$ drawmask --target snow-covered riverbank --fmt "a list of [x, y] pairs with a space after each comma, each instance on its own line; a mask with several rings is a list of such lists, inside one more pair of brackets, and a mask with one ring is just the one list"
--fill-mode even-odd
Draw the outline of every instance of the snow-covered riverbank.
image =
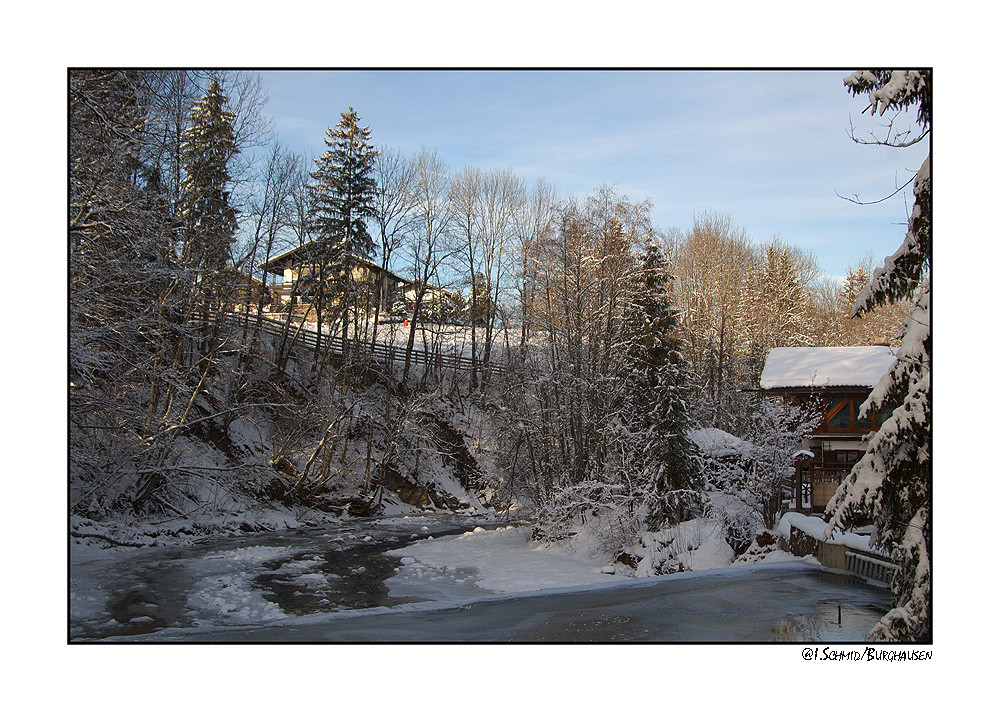
[[[590, 556], [585, 546], [545, 545], [531, 540], [529, 528], [511, 526], [495, 520], [449, 516], [422, 516], [345, 521], [334, 525], [232, 538], [217, 537], [191, 546], [115, 551], [84, 547], [70, 557], [70, 635], [73, 640], [158, 640], [204, 634], [215, 640], [265, 639], [274, 642], [289, 639], [326, 639], [325, 626], [350, 619], [349, 628], [359, 635], [367, 615], [396, 611], [437, 617], [469, 605], [526, 598], [632, 589], [706, 576], [757, 577], [764, 566], [779, 578], [787, 572], [820, 571], [818, 566], [777, 551], [756, 566], [727, 568], [729, 561], [712, 563], [703, 557], [701, 570], [644, 579], [630, 578]], [[761, 620], [733, 628], [733, 639], [778, 640], [784, 631], [776, 618], [760, 629]], [[478, 639], [439, 624], [440, 638], [426, 631], [414, 633], [414, 640], [505, 639], [505, 633], [480, 630]], [[829, 639], [830, 631], [817, 633], [805, 625], [796, 635]], [[853, 624], [874, 623], [879, 615], [872, 613], [853, 616]], [[686, 627], [681, 640], [699, 640], [696, 627]], [[709, 634], [711, 640], [727, 640], [724, 626]], [[866, 630], [850, 628], [850, 636], [861, 640]], [[591, 640], [585, 630], [573, 634], [579, 642]], [[874, 591], [869, 602], [885, 598], [885, 591]], [[666, 629], [651, 639], [672, 640]], [[742, 605], [755, 609], [754, 593]], [[394, 623], [402, 631], [405, 623]]]

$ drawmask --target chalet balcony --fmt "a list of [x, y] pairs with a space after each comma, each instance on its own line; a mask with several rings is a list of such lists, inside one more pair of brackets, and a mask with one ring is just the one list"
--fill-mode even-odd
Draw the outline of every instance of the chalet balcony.
[[855, 463], [849, 463], [845, 464], [825, 464], [821, 466], [813, 467], [809, 477], [813, 483], [834, 483], [838, 486], [846, 477], [849, 474]]
[[822, 512], [840, 485], [850, 472], [855, 463], [825, 463], [802, 467], [797, 474], [797, 487], [793, 487], [793, 505], [796, 511], [815, 512]]

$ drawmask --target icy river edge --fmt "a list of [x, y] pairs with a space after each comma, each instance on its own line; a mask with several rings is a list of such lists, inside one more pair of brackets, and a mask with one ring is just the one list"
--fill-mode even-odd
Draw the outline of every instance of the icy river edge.
[[340, 525], [202, 542], [193, 546], [135, 551], [70, 553], [70, 641], [214, 642], [373, 641], [410, 642], [632, 642], [861, 641], [889, 605], [888, 591], [862, 584], [799, 559], [643, 579], [610, 576], [593, 563], [530, 543], [527, 530], [480, 518], [452, 517], [397, 517], [374, 522], [346, 521]]

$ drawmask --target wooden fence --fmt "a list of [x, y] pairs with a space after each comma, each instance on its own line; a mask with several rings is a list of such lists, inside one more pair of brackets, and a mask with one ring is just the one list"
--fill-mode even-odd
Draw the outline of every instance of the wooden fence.
[[893, 576], [898, 568], [898, 565], [880, 558], [868, 555], [849, 549], [845, 554], [846, 564], [846, 570], [860, 577], [890, 584]]
[[[294, 348], [316, 349], [318, 341], [320, 349], [341, 356], [345, 354], [364, 355], [373, 360], [389, 363], [406, 363], [406, 349], [392, 344], [351, 339], [318, 332], [307, 325], [300, 326], [264, 317], [261, 322], [263, 331], [274, 336], [282, 336], [286, 330]], [[429, 351], [413, 348], [410, 354], [410, 364], [457, 371], [472, 371], [474, 367], [481, 373], [500, 374], [503, 367], [493, 362], [486, 366], [481, 362], [460, 354], [441, 351]], [[243, 326], [245, 315], [228, 314], [220, 317], [229, 323]], [[255, 327], [256, 317], [250, 316], [248, 323], [249, 328]]]

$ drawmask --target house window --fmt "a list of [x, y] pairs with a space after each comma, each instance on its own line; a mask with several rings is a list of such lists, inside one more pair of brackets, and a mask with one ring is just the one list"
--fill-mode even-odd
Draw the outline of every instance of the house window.
[[827, 400], [827, 420], [829, 429], [834, 430], [846, 430], [850, 429], [852, 413], [851, 403], [851, 399], [846, 399], [832, 400]]
[[850, 450], [839, 450], [835, 452], [835, 461], [839, 464], [852, 464], [858, 461], [859, 457], [858, 451]]
[[864, 432], [872, 430], [881, 420], [874, 418], [870, 415], [863, 418], [860, 415], [860, 408], [867, 398], [860, 396], [839, 398], [833, 397], [827, 399], [826, 424], [828, 430], [835, 431]]

